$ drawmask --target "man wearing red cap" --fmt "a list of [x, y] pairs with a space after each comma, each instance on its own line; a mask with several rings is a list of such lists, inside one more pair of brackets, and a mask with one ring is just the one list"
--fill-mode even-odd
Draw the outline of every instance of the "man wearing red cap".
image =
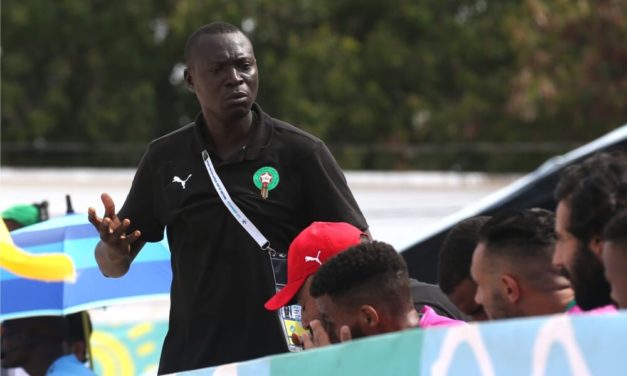
[[[288, 255], [288, 284], [265, 303], [265, 308], [272, 311], [283, 308], [294, 302], [301, 307], [301, 321], [304, 329], [310, 329], [310, 322], [318, 322], [320, 314], [315, 298], [311, 296], [310, 289], [313, 277], [321, 266], [334, 256], [358, 244], [371, 242], [369, 236], [350, 224], [341, 222], [314, 222], [297, 236], [290, 245]], [[424, 304], [423, 297], [413, 296], [414, 306], [420, 306], [420, 320], [415, 323], [420, 327], [457, 325], [463, 322], [439, 315], [430, 307]], [[301, 337], [296, 333], [292, 333], [292, 340], [297, 344], [304, 344], [305, 348], [321, 346], [330, 343], [312, 342], [312, 336], [306, 333]], [[424, 291], [424, 286], [418, 286], [410, 283], [415, 281], [407, 280], [413, 290], [417, 287], [421, 287]]]
[[[303, 328], [308, 329], [311, 321], [319, 318], [318, 310], [315, 301], [309, 293], [312, 277], [323, 263], [333, 256], [363, 241], [369, 241], [369, 236], [357, 228], [347, 223], [341, 222], [315, 222], [298, 234], [290, 245], [288, 253], [287, 284], [269, 300], [265, 304], [265, 308], [271, 311], [275, 311], [286, 306], [295, 301], [301, 308], [301, 320]], [[300, 338], [292, 334], [292, 339], [296, 344], [300, 343]]]
[[309, 293], [316, 301], [320, 319], [310, 322], [312, 333], [304, 333], [303, 338], [305, 348], [326, 346], [331, 343], [343, 342], [364, 337], [415, 328], [464, 325], [464, 321], [454, 320], [437, 314], [426, 304], [420, 311], [416, 310], [411, 291], [411, 281], [408, 274], [407, 266], [402, 256], [388, 243], [374, 241], [353, 246], [330, 259], [320, 267], [312, 280]]

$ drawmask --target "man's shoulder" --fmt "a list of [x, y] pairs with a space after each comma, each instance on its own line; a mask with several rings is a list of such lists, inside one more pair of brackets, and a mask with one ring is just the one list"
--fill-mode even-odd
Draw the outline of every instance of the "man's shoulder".
[[425, 306], [429, 306], [439, 314], [451, 318], [459, 320], [464, 320], [465, 318], [463, 314], [448, 298], [440, 289], [439, 286], [419, 281], [414, 279], [410, 279], [410, 290], [415, 308], [419, 311]]
[[305, 145], [322, 145], [323, 141], [317, 137], [305, 131], [290, 123], [270, 116], [270, 115], [264, 113], [263, 120], [272, 126], [274, 136], [288, 139], [293, 142], [298, 146]]
[[184, 144], [192, 142], [195, 134], [195, 123], [192, 122], [151, 141], [149, 145], [149, 150], [155, 152], [174, 149], [181, 149]]
[[151, 144], [161, 144], [168, 143], [172, 141], [177, 141], [181, 139], [186, 139], [193, 136], [195, 128], [195, 123], [191, 122], [179, 128], [157, 138], [152, 141]]
[[71, 354], [70, 355], [66, 355], [56, 359], [48, 369], [45, 376], [54, 375], [63, 375], [92, 376], [96, 375], [89, 368], [84, 365], [77, 359], [75, 355]]

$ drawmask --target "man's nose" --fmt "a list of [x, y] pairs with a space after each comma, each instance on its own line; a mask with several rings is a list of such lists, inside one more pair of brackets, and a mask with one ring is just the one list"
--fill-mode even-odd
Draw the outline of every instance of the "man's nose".
[[233, 84], [238, 85], [242, 83], [243, 81], [241, 74], [238, 69], [234, 66], [230, 66], [227, 70], [227, 79], [229, 84]]
[[481, 294], [479, 290], [477, 290], [474, 296], [474, 300], [477, 304], [482, 305], [482, 298]]
[[554, 251], [553, 257], [552, 260], [552, 264], [555, 266], [559, 266], [557, 267], [563, 266], [563, 252], [562, 247], [558, 246], [557, 246]]

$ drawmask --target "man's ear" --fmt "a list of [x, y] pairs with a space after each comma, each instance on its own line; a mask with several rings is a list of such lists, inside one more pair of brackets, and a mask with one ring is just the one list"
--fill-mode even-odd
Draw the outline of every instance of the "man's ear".
[[598, 257], [600, 258], [602, 253], [604, 241], [601, 237], [597, 235], [593, 235], [590, 239], [590, 240], [588, 244], [589, 249]]
[[378, 313], [375, 308], [369, 305], [362, 305], [359, 310], [359, 324], [365, 333], [372, 333], [373, 329], [378, 327], [380, 322], [380, 317]]
[[503, 274], [500, 279], [502, 284], [502, 286], [505, 296], [510, 303], [516, 303], [520, 298], [520, 287], [516, 279], [509, 275]]
[[185, 68], [184, 71], [184, 79], [188, 90], [192, 92], [195, 92], [194, 81], [193, 83], [193, 78], [190, 72], [189, 73], [189, 68]]

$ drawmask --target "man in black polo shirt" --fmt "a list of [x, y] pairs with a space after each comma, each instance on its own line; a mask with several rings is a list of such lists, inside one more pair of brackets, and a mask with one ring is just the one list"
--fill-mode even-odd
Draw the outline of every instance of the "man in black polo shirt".
[[96, 248], [96, 258], [102, 272], [107, 276], [118, 277], [124, 275], [144, 243], [160, 241], [166, 228], [171, 254], [173, 274], [169, 331], [164, 342], [159, 373], [168, 373], [206, 367], [284, 352], [287, 348], [276, 314], [266, 311], [262, 305], [276, 292], [270, 258], [228, 210], [214, 187], [201, 153], [206, 150], [218, 176], [234, 203], [268, 240], [277, 252], [286, 252], [292, 239], [313, 221], [345, 221], [365, 231], [367, 224], [351, 193], [341, 170], [322, 141], [286, 123], [268, 116], [255, 102], [258, 88], [257, 67], [252, 45], [243, 33], [230, 24], [214, 23], [202, 27], [189, 37], [185, 51], [186, 63], [185, 80], [199, 101], [201, 112], [194, 122], [152, 142], [141, 161], [128, 196], [120, 212], [116, 215], [113, 201], [106, 193], [101, 197], [106, 211], [102, 219], [97, 217], [93, 208], [89, 209], [89, 219], [100, 232], [101, 241]]

